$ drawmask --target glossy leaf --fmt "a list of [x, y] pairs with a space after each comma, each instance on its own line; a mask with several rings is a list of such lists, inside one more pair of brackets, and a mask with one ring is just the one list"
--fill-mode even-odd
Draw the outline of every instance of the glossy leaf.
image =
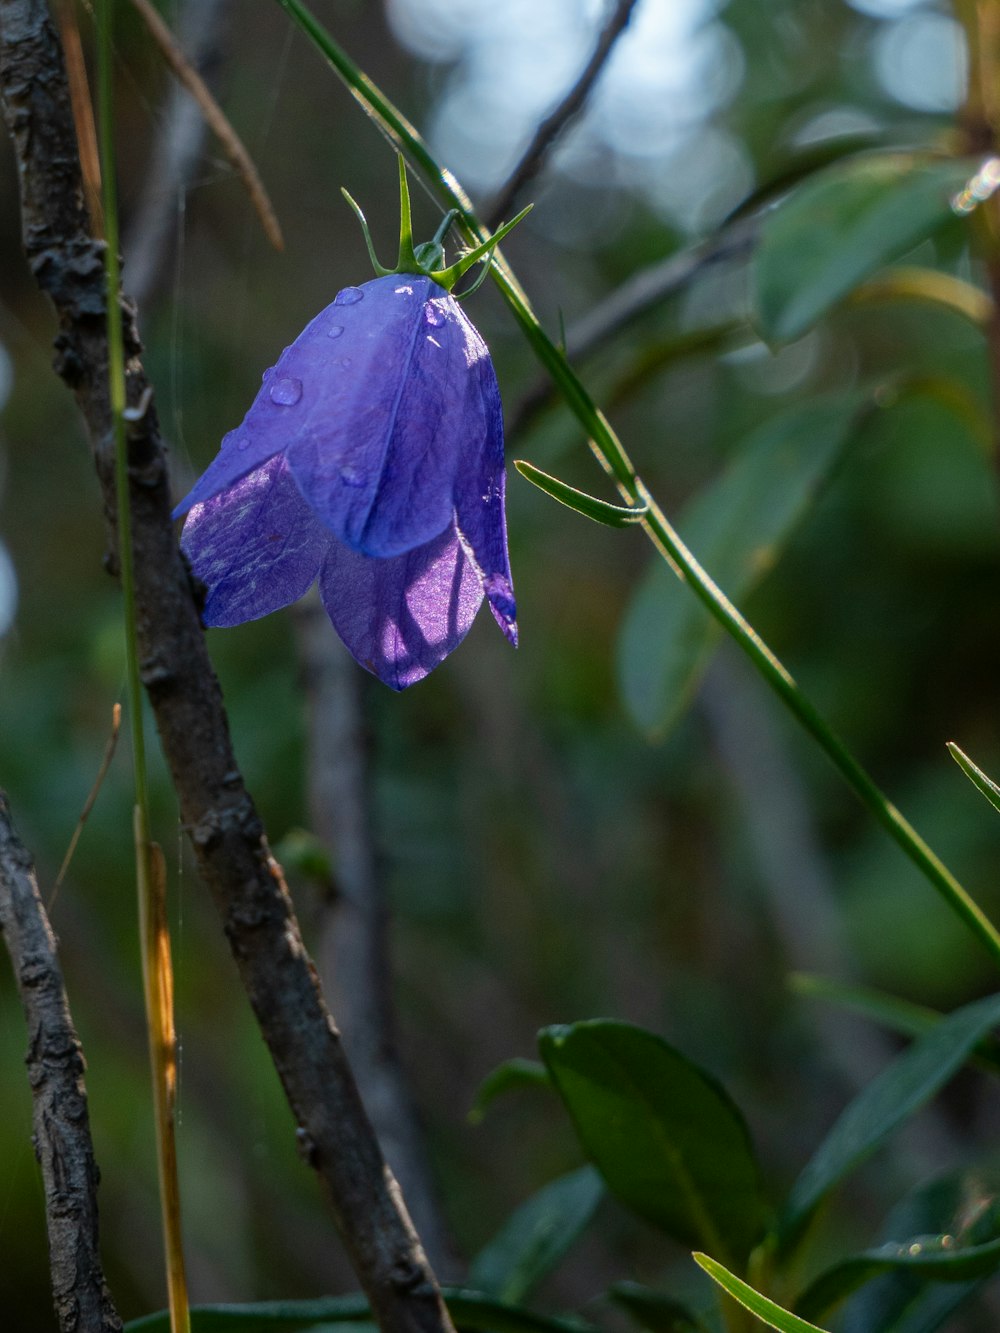
[[[726, 471], [688, 506], [677, 524], [684, 540], [726, 594], [739, 602], [776, 564], [787, 541], [842, 457], [856, 431], [859, 411], [866, 400], [860, 393], [799, 406], [770, 421], [749, 436]], [[722, 630], [662, 559], [653, 562], [631, 599], [618, 644], [618, 678], [627, 710], [641, 729], [663, 736], [687, 705], [722, 637]]]
[[511, 1303], [522, 1301], [556, 1266], [590, 1222], [604, 1191], [602, 1180], [592, 1167], [586, 1166], [552, 1181], [516, 1210], [498, 1233], [473, 1259], [468, 1272], [467, 1286]]
[[882, 1143], [887, 1136], [912, 1114], [926, 1103], [952, 1076], [969, 1057], [978, 1042], [1000, 1021], [1000, 994], [971, 1003], [949, 1015], [898, 1057], [846, 1108], [795, 1183], [780, 1220], [779, 1235], [784, 1248], [793, 1244], [828, 1191]]
[[835, 167], [802, 186], [764, 220], [753, 266], [758, 321], [767, 340], [781, 342], [797, 338], [873, 273], [915, 247], [953, 217], [952, 200], [975, 173], [977, 164], [970, 160], [932, 159], [910, 153], [860, 155]]
[[817, 1326], [804, 1320], [763, 1295], [729, 1271], [722, 1265], [703, 1253], [695, 1253], [693, 1257], [697, 1262], [719, 1286], [766, 1324], [782, 1333], [824, 1333]]
[[746, 1125], [737, 1107], [716, 1081], [655, 1034], [619, 1021], [598, 1020], [543, 1029], [538, 1042], [553, 1082], [571, 1114], [580, 1142], [614, 1194], [636, 1214], [684, 1243], [707, 1243], [741, 1264], [764, 1230], [764, 1208], [758, 1170]]

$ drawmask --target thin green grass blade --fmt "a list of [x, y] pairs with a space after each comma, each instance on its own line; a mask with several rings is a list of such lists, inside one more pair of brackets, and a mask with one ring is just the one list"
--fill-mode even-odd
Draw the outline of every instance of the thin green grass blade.
[[537, 487], [565, 506], [586, 517], [604, 525], [614, 527], [628, 527], [640, 522], [648, 511], [646, 506], [620, 506], [601, 500], [575, 488], [524, 460], [517, 459], [514, 464], [519, 473]]
[[954, 742], [947, 742], [947, 748], [952, 756], [966, 775], [993, 806], [1000, 812], [1000, 787], [961, 750]]
[[693, 1257], [703, 1270], [725, 1291], [764, 1323], [782, 1333], [825, 1333], [817, 1326], [808, 1322], [764, 1296], [713, 1259], [703, 1253], [695, 1252]]

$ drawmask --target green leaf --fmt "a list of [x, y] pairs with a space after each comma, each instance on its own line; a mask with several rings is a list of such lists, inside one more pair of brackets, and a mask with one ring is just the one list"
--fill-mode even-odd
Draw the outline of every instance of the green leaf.
[[1000, 811], [1000, 787], [981, 769], [953, 742], [947, 742], [947, 748], [952, 756], [976, 787], [996, 809]]
[[816, 1278], [796, 1302], [796, 1309], [804, 1318], [819, 1318], [856, 1289], [876, 1276], [888, 1272], [899, 1272], [938, 1282], [963, 1282], [988, 1275], [1000, 1267], [1000, 1239], [980, 1245], [961, 1246], [951, 1235], [916, 1236], [908, 1242], [892, 1243], [849, 1257]]
[[705, 1333], [706, 1326], [699, 1317], [673, 1297], [633, 1282], [624, 1281], [612, 1284], [607, 1295], [612, 1302], [627, 1311], [635, 1323], [652, 1333]]
[[[776, 563], [795, 528], [835, 468], [856, 431], [859, 413], [868, 399], [857, 393], [797, 406], [752, 432], [727, 470], [688, 506], [677, 524], [682, 537], [717, 583], [737, 602], [746, 596]], [[645, 731], [664, 736], [685, 709], [724, 632], [662, 559], [656, 559], [639, 585], [626, 613], [618, 645], [618, 676], [624, 702], [636, 724]]]
[[511, 1303], [521, 1302], [555, 1267], [589, 1223], [604, 1192], [603, 1181], [592, 1167], [586, 1166], [561, 1177], [547, 1185], [513, 1213], [499, 1232], [473, 1259], [468, 1272], [468, 1286]]
[[[996, 1183], [976, 1173], [961, 1171], [925, 1182], [896, 1204], [880, 1233], [883, 1242], [901, 1242], [905, 1237], [920, 1234], [952, 1235], [961, 1245], [974, 1246], [998, 1239]], [[963, 1282], [934, 1283], [906, 1270], [897, 1270], [869, 1282], [848, 1301], [841, 1318], [842, 1333], [931, 1333], [945, 1323], [954, 1311], [984, 1285], [985, 1277]]]
[[[789, 977], [789, 987], [803, 997], [829, 1002], [861, 1015], [897, 1033], [912, 1038], [930, 1031], [944, 1019], [939, 1011], [873, 988], [809, 974], [795, 973]], [[994, 1075], [1000, 1072], [1000, 1043], [993, 1036], [986, 1036], [976, 1044], [970, 1062]]]
[[648, 505], [624, 506], [615, 505], [585, 493], [544, 472], [525, 460], [518, 459], [514, 464], [519, 473], [550, 496], [580, 514], [604, 525], [614, 527], [627, 527], [642, 521], [648, 510]]
[[860, 155], [823, 173], [792, 193], [764, 222], [752, 269], [759, 325], [766, 340], [780, 342], [797, 338], [872, 274], [916, 246], [954, 217], [952, 201], [978, 169], [975, 160], [937, 160], [906, 153]]
[[480, 1123], [488, 1108], [497, 1097], [513, 1089], [528, 1087], [540, 1087], [551, 1088], [551, 1081], [544, 1065], [539, 1062], [517, 1057], [504, 1062], [486, 1076], [477, 1091], [468, 1117], [471, 1123]]
[[[368, 1318], [369, 1306], [361, 1294], [341, 1297], [193, 1307], [191, 1311], [191, 1333], [373, 1333], [376, 1325]], [[600, 1333], [595, 1326], [575, 1317], [542, 1315], [463, 1288], [442, 1288], [446, 1303], [456, 1324], [475, 1333]], [[128, 1322], [123, 1333], [170, 1333], [169, 1315], [166, 1310]]]
[[711, 1243], [714, 1249], [741, 1264], [762, 1233], [765, 1215], [758, 1170], [746, 1125], [737, 1107], [716, 1081], [656, 1035], [620, 1021], [597, 1020], [544, 1029], [539, 1036], [540, 1049], [553, 1081], [572, 1118], [581, 1143], [615, 1195], [636, 1214], [684, 1243]]
[[693, 1258], [716, 1283], [763, 1322], [781, 1333], [824, 1333], [817, 1326], [802, 1319], [761, 1294], [748, 1284], [737, 1277], [716, 1261], [705, 1254], [695, 1252]]
[[983, 1037], [1000, 1022], [1000, 994], [971, 1003], [949, 1015], [898, 1057], [845, 1109], [792, 1188], [779, 1223], [779, 1240], [785, 1250], [794, 1244], [827, 1192], [876, 1148], [898, 1126], [925, 1103], [954, 1075]]

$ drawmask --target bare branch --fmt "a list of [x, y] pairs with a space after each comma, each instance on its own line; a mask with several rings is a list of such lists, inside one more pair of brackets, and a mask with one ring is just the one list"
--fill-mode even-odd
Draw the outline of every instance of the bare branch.
[[[131, 407], [129, 462], [141, 672], [202, 876], [213, 896], [243, 981], [295, 1118], [301, 1153], [321, 1179], [352, 1263], [381, 1326], [396, 1333], [437, 1333], [452, 1328], [434, 1277], [363, 1108], [335, 1026], [326, 1006], [284, 884], [267, 853], [261, 822], [235, 761], [219, 687], [210, 663], [188, 574], [174, 538], [166, 460], [149, 385], [138, 355], [140, 347], [133, 309], [123, 302], [128, 400]], [[107, 386], [102, 247], [88, 235], [61, 51], [43, 0], [0, 0], [0, 94], [20, 169], [23, 239], [31, 271], [55, 305], [60, 322], [56, 368], [74, 392], [89, 433], [102, 491], [112, 551], [116, 536]]]
[[32, 859], [13, 828], [7, 795], [0, 790], [0, 927], [14, 968], [29, 1035], [27, 1065], [33, 1101], [34, 1147], [43, 1178], [54, 1306], [61, 1333], [119, 1333], [123, 1325], [112, 1300], [101, 1266], [98, 1243], [97, 1168], [90, 1131], [82, 1052], [69, 1009], [57, 954], [56, 943], [37, 885]]
[[[130, 293], [139, 308], [146, 312], [157, 293], [177, 235], [178, 208], [194, 174], [209, 128], [196, 102], [180, 81], [173, 81], [164, 105], [138, 204], [122, 246]], [[189, 54], [191, 63], [206, 80], [217, 61], [217, 38], [227, 0], [186, 0], [179, 22], [179, 39]]]
[[138, 10], [174, 75], [193, 97], [203, 117], [219, 141], [243, 182], [269, 241], [276, 250], [283, 250], [284, 243], [279, 223], [261, 178], [245, 146], [198, 72], [188, 60], [169, 29], [149, 0], [132, 0], [133, 6]]
[[571, 119], [583, 108], [618, 39], [627, 27], [637, 0], [616, 0], [613, 10], [598, 39], [589, 61], [576, 82], [560, 103], [539, 125], [526, 151], [488, 210], [487, 227], [491, 232], [511, 216], [516, 199], [524, 187], [539, 173], [550, 150]]

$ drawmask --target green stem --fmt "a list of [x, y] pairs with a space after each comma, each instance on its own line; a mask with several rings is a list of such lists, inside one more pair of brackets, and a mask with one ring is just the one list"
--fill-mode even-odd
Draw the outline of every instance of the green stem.
[[135, 849], [139, 923], [144, 992], [153, 1089], [159, 1179], [172, 1333], [189, 1333], [190, 1321], [181, 1243], [173, 1109], [175, 1077], [171, 984], [164, 920], [162, 855], [152, 842], [139, 664], [129, 485], [124, 344], [120, 301], [119, 239], [114, 144], [113, 57], [113, 0], [98, 0], [98, 123], [102, 169], [102, 203], [104, 215], [109, 408], [115, 451], [119, 575], [123, 597], [128, 712], [133, 752], [135, 799], [133, 834]]
[[[594, 452], [630, 504], [649, 505], [642, 525], [649, 539], [715, 618], [748, 655], [759, 672], [824, 751], [867, 808], [1000, 965], [1000, 933], [904, 817], [882, 793], [800, 690], [792, 676], [696, 560], [646, 489], [620, 441], [557, 346], [547, 337], [512, 271], [497, 250], [490, 271], [541, 363], [546, 367], [590, 437]], [[487, 233], [458, 182], [435, 161], [419, 134], [351, 60], [300, 0], [278, 0], [324, 55], [358, 101], [396, 147], [424, 172], [429, 186], [444, 208], [455, 209], [459, 221], [473, 241], [483, 241]]]

